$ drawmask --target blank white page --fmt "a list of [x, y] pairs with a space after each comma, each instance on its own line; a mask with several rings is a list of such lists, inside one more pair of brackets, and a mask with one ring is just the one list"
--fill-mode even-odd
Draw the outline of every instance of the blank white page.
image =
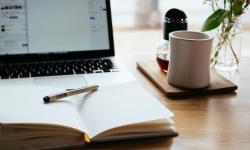
[[0, 86], [0, 116], [0, 123], [9, 124], [46, 124], [59, 125], [71, 127], [83, 131], [87, 130], [77, 112], [71, 103], [72, 99], [68, 98], [63, 99], [60, 101], [53, 103], [45, 104], [43, 101], [43, 97], [49, 94], [53, 94], [62, 91], [59, 89], [50, 87], [36, 86]]
[[135, 82], [129, 82], [127, 83], [119, 84], [106, 87], [101, 87], [96, 92], [83, 96], [79, 96], [79, 103], [77, 104], [77, 108], [87, 127], [89, 132], [88, 133], [91, 138], [102, 132], [106, 130], [125, 125], [155, 120], [173, 117], [173, 113], [170, 111], [156, 99], [147, 92], [139, 83]]

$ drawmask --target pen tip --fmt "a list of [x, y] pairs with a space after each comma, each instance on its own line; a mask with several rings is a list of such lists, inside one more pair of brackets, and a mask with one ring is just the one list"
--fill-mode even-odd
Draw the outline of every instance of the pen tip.
[[43, 100], [45, 103], [49, 103], [50, 102], [50, 98], [47, 96], [43, 98]]

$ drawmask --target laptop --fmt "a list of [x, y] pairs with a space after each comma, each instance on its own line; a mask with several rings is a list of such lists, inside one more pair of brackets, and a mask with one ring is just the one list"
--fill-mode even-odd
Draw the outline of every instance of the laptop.
[[88, 85], [96, 84], [101, 86], [131, 81], [135, 79], [115, 57], [111, 15], [110, 0], [0, 0], [0, 86], [13, 85], [28, 85], [49, 86], [61, 88], [65, 89], [81, 87]]

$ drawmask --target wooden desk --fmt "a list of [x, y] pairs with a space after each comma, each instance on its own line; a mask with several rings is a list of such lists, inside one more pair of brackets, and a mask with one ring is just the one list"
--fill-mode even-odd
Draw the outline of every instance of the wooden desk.
[[207, 96], [188, 99], [172, 100], [167, 98], [149, 81], [136, 69], [136, 65], [135, 63], [137, 55], [146, 54], [154, 55], [155, 43], [160, 40], [159, 31], [135, 31], [131, 32], [115, 32], [115, 41], [118, 55], [120, 56], [125, 64], [147, 90], [175, 113], [174, 121], [176, 122], [176, 126], [179, 131], [180, 135], [174, 138], [156, 138], [140, 140], [125, 141], [95, 144], [87, 146], [86, 149], [119, 149], [117, 150], [137, 149], [167, 150], [168, 149], [189, 150], [224, 149], [226, 150], [231, 149], [250, 149], [250, 74], [250, 58], [244, 58], [241, 64], [239, 73], [235, 73], [237, 78], [239, 75], [238, 82], [239, 89], [236, 94]]

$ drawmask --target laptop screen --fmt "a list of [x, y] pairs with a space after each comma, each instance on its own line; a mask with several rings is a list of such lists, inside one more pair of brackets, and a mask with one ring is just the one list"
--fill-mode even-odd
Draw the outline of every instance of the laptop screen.
[[0, 55], [38, 54], [61, 53], [75, 52], [105, 51], [110, 50], [112, 46], [110, 42], [110, 30], [108, 17], [107, 0], [0, 0]]

